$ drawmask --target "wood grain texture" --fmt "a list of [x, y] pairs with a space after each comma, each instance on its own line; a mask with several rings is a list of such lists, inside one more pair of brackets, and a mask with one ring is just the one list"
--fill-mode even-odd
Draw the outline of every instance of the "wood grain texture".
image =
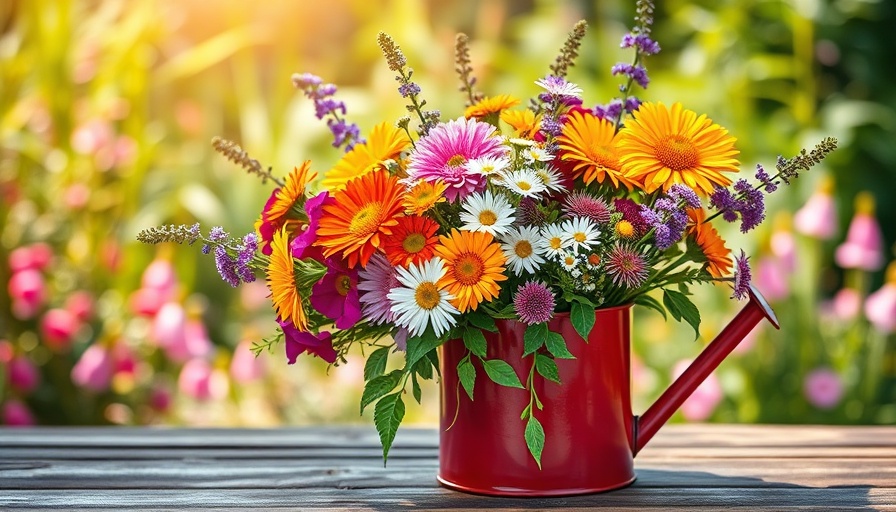
[[272, 510], [589, 510], [593, 509], [768, 510], [896, 510], [896, 427], [749, 426], [735, 425], [673, 425], [665, 427], [636, 459], [638, 479], [631, 487], [605, 494], [551, 499], [492, 498], [453, 492], [436, 485], [438, 434], [432, 429], [401, 429], [391, 452], [388, 467], [383, 468], [378, 438], [372, 426], [265, 430], [137, 428], [58, 428], [0, 429], [0, 510], [36, 509], [145, 510], [235, 509]]

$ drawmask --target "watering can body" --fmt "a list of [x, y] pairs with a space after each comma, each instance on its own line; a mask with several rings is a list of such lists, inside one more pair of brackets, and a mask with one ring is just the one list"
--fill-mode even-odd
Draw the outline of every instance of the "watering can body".
[[[691, 365], [641, 417], [633, 416], [630, 393], [630, 345], [631, 305], [595, 310], [595, 324], [586, 343], [574, 329], [567, 314], [557, 314], [549, 324], [549, 329], [562, 335], [575, 359], [556, 359], [561, 385], [538, 377], [532, 382], [544, 409], [533, 408], [535, 416], [543, 425], [546, 439], [539, 469], [524, 441], [525, 421], [520, 420], [520, 414], [530, 401], [529, 391], [501, 386], [490, 381], [478, 361], [474, 361], [477, 374], [472, 401], [458, 382], [456, 366], [468, 354], [462, 340], [450, 340], [441, 347], [440, 483], [450, 488], [480, 494], [518, 496], [560, 496], [606, 491], [626, 486], [636, 480], [633, 458], [687, 398], [758, 322], [765, 318], [777, 326], [777, 321], [764, 299], [754, 290], [747, 305]], [[533, 356], [522, 357], [525, 325], [519, 322], [499, 319], [497, 332], [487, 332], [488, 359], [499, 358], [509, 363], [523, 383], [529, 375]]]

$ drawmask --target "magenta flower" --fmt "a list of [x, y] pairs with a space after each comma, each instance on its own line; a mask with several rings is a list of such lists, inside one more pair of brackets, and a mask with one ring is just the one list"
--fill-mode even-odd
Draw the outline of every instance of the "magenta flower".
[[27, 356], [15, 356], [8, 362], [6, 367], [7, 379], [11, 387], [19, 392], [27, 394], [32, 392], [40, 384], [41, 376], [37, 368]]
[[298, 356], [306, 352], [310, 354], [315, 355], [331, 364], [336, 361], [337, 354], [332, 345], [330, 332], [326, 331], [322, 331], [317, 335], [304, 331], [300, 331], [290, 322], [284, 322], [277, 319], [280, 325], [284, 335], [286, 353], [289, 364], [294, 364]]
[[[723, 391], [719, 381], [715, 373], [711, 373], [687, 399], [681, 407], [682, 415], [689, 421], [705, 421], [710, 417], [723, 398]], [[672, 373], [674, 378], [678, 378], [691, 364], [691, 360], [681, 360], [674, 365]]]
[[531, 281], [519, 287], [514, 297], [514, 308], [521, 321], [529, 325], [546, 322], [552, 318], [555, 305], [555, 300], [554, 295], [548, 287], [544, 283]]
[[610, 222], [610, 213], [608, 205], [603, 201], [583, 191], [574, 191], [567, 197], [565, 202], [566, 212], [570, 217], [585, 217], [596, 223], [606, 223]]
[[635, 289], [642, 285], [646, 280], [649, 274], [648, 266], [644, 258], [633, 249], [624, 245], [616, 244], [604, 258], [603, 262], [606, 273], [611, 277], [614, 285], [631, 289]]
[[369, 261], [367, 266], [359, 271], [359, 282], [357, 287], [360, 292], [360, 300], [364, 317], [372, 323], [377, 324], [392, 322], [393, 316], [391, 309], [392, 301], [387, 297], [391, 289], [401, 286], [396, 276], [395, 270], [382, 253], [376, 253]]
[[794, 227], [799, 233], [822, 240], [829, 240], [836, 234], [838, 227], [836, 208], [832, 192], [833, 184], [829, 179], [822, 183], [821, 187], [813, 193], [803, 207], [798, 210], [794, 217]]
[[835, 260], [840, 267], [848, 269], [852, 268], [868, 271], [876, 271], [883, 266], [884, 260], [882, 234], [877, 221], [874, 216], [874, 199], [869, 193], [865, 192], [859, 194], [856, 200], [856, 212], [850, 224], [845, 242], [836, 248]]
[[304, 208], [309, 219], [307, 227], [291, 242], [290, 247], [291, 253], [293, 257], [298, 259], [311, 258], [321, 261], [324, 259], [320, 248], [313, 245], [317, 238], [316, 233], [321, 215], [323, 210], [323, 206], [333, 203], [332, 199], [326, 190], [313, 197], [306, 200]]
[[26, 405], [20, 401], [15, 399], [10, 399], [2, 405], [2, 424], [15, 427], [31, 426], [36, 424], [36, 420]]
[[41, 309], [47, 301], [47, 288], [43, 275], [36, 269], [25, 269], [12, 274], [8, 283], [8, 292], [12, 302], [13, 315], [22, 320], [33, 318]]
[[328, 269], [324, 277], [313, 286], [310, 301], [315, 310], [335, 321], [335, 326], [339, 329], [347, 329], [355, 325], [361, 319], [361, 312], [358, 287], [358, 271], [346, 267], [343, 262], [331, 258], [327, 262]]
[[151, 338], [162, 349], [168, 358], [176, 362], [185, 362], [188, 358], [186, 325], [187, 321], [186, 313], [182, 305], [176, 302], [168, 302], [159, 308], [158, 312], [154, 318], [151, 328]]
[[104, 347], [98, 344], [94, 344], [87, 348], [73, 368], [71, 372], [71, 378], [73, 383], [82, 388], [95, 392], [100, 392], [108, 389], [113, 375], [114, 364], [110, 352]]
[[887, 272], [887, 280], [882, 287], [868, 296], [865, 303], [865, 314], [869, 321], [874, 325], [876, 329], [886, 334], [896, 332], [896, 261], [889, 265]]
[[49, 265], [53, 255], [52, 249], [47, 243], [36, 243], [26, 246], [19, 247], [10, 251], [8, 259], [9, 268], [13, 273], [29, 269], [38, 270], [45, 270]]
[[818, 408], [823, 409], [830, 409], [836, 406], [841, 400], [843, 393], [843, 384], [838, 374], [830, 368], [818, 368], [809, 373], [804, 380], [803, 391], [805, 396], [809, 403]]
[[505, 155], [506, 150], [500, 137], [495, 135], [496, 128], [490, 124], [470, 119], [459, 119], [438, 125], [416, 143], [416, 148], [411, 152], [408, 170], [410, 183], [420, 180], [431, 182], [442, 180], [448, 187], [444, 193], [447, 200], [453, 202], [463, 199], [471, 193], [484, 190], [486, 183], [486, 177], [480, 173], [471, 171], [467, 167], [467, 161], [482, 158], [497, 158]]
[[732, 297], [739, 300], [747, 297], [749, 291], [751, 279], [751, 271], [747, 256], [742, 249], [740, 255], [734, 258], [735, 267], [734, 276], [734, 288]]
[[52, 349], [56, 351], [63, 351], [69, 348], [77, 331], [80, 327], [80, 323], [75, 316], [66, 310], [62, 309], [51, 309], [45, 313], [40, 322], [40, 330], [44, 342]]

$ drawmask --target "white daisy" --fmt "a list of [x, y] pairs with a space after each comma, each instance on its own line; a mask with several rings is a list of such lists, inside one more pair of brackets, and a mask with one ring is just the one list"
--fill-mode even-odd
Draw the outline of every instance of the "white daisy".
[[469, 231], [487, 232], [495, 236], [508, 232], [515, 220], [514, 211], [504, 194], [495, 194], [487, 190], [483, 193], [473, 193], [465, 199], [462, 206], [463, 210], [460, 214], [460, 219], [463, 224], [462, 229]]
[[597, 227], [590, 219], [583, 217], [576, 217], [565, 221], [562, 225], [564, 235], [570, 243], [571, 247], [576, 251], [580, 249], [588, 249], [600, 243], [598, 239], [600, 232]]
[[540, 169], [536, 169], [535, 172], [545, 185], [547, 189], [556, 192], [561, 192], [566, 190], [561, 181], [562, 177], [558, 170], [552, 166], [546, 165]]
[[570, 246], [571, 242], [567, 238], [560, 224], [549, 224], [541, 229], [540, 234], [540, 238], [536, 246], [540, 254], [547, 256], [556, 260], [566, 253], [566, 248]]
[[534, 274], [545, 260], [540, 253], [540, 249], [538, 248], [539, 232], [537, 228], [528, 226], [511, 229], [503, 238], [504, 242], [500, 245], [507, 259], [507, 266], [518, 276], [522, 275], [523, 271]]
[[524, 197], [532, 197], [537, 198], [540, 194], [546, 190], [546, 186], [532, 169], [522, 169], [501, 173], [504, 179], [497, 183]]
[[546, 162], [554, 159], [554, 155], [550, 154], [546, 149], [535, 146], [531, 146], [521, 150], [521, 155], [529, 162]]
[[510, 160], [506, 157], [483, 157], [468, 161], [466, 164], [466, 169], [471, 172], [489, 176], [500, 173], [510, 166]]
[[438, 287], [437, 282], [446, 272], [441, 258], [435, 257], [418, 265], [411, 263], [407, 269], [396, 267], [396, 277], [402, 286], [394, 288], [388, 293], [388, 299], [393, 302], [391, 308], [396, 326], [407, 328], [411, 336], [419, 336], [425, 331], [428, 325], [432, 324], [436, 336], [440, 336], [457, 323], [455, 316], [461, 314], [449, 301], [455, 298], [445, 290]]
[[571, 273], [576, 270], [577, 265], [579, 261], [575, 254], [565, 251], [560, 255], [559, 260], [564, 269]]

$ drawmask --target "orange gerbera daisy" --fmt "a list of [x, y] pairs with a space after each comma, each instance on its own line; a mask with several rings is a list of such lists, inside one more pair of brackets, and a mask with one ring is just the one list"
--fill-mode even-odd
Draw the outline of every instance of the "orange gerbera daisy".
[[407, 216], [398, 219], [398, 223], [392, 230], [392, 235], [386, 239], [383, 245], [384, 252], [392, 265], [407, 267], [410, 263], [419, 264], [432, 258], [434, 248], [438, 242], [437, 232], [440, 224], [427, 217], [417, 216]]
[[725, 246], [725, 242], [714, 227], [708, 223], [704, 223], [705, 217], [705, 211], [701, 208], [687, 209], [688, 216], [692, 223], [688, 228], [687, 236], [692, 236], [707, 259], [707, 270], [714, 277], [719, 278], [729, 274], [733, 263], [730, 254], [730, 250]]
[[388, 160], [397, 160], [402, 152], [410, 147], [411, 141], [402, 129], [384, 122], [375, 126], [369, 135], [366, 143], [355, 145], [352, 150], [345, 154], [339, 162], [327, 172], [321, 185], [332, 193], [345, 187], [346, 183], [350, 180], [368, 173], [373, 170], [384, 167], [384, 162]]
[[317, 173], [310, 171], [311, 161], [306, 161], [300, 166], [295, 168], [287, 177], [283, 186], [274, 189], [254, 227], [262, 240], [262, 249], [265, 254], [270, 254], [270, 244], [274, 234], [284, 226], [288, 226], [288, 231], [293, 232], [297, 224], [304, 219], [304, 212], [301, 207], [304, 199], [305, 187], [316, 178]]
[[512, 127], [517, 137], [532, 138], [538, 132], [540, 123], [540, 116], [536, 116], [532, 110], [527, 109], [522, 111], [503, 111], [500, 116], [500, 119]]
[[643, 182], [645, 191], [649, 193], [661, 187], [664, 191], [676, 183], [684, 183], [703, 196], [711, 195], [715, 185], [728, 186], [732, 181], [722, 173], [738, 171], [739, 162], [735, 157], [740, 153], [735, 147], [735, 138], [728, 135], [728, 131], [712, 121], [705, 115], [698, 116], [695, 112], [683, 108], [680, 103], [674, 103], [669, 110], [663, 103], [644, 103], [634, 113], [620, 133], [617, 147], [623, 171], [630, 176]]
[[324, 205], [317, 231], [317, 241], [314, 243], [322, 248], [325, 258], [340, 253], [350, 267], [365, 266], [377, 249], [382, 246], [384, 238], [392, 235], [392, 230], [398, 223], [397, 217], [402, 214], [401, 197], [404, 187], [398, 183], [398, 178], [383, 171], [374, 171], [348, 181], [344, 189], [335, 193], [332, 204]]
[[435, 255], [440, 257], [445, 263], [446, 273], [437, 283], [440, 288], [445, 287], [455, 298], [450, 301], [461, 313], [476, 309], [481, 302], [489, 301], [498, 296], [500, 289], [498, 282], [508, 279], [504, 274], [506, 259], [499, 245], [491, 234], [484, 232], [459, 231], [453, 228], [450, 236], [439, 236], [440, 243], [435, 249]]
[[561, 136], [557, 140], [561, 153], [560, 160], [572, 164], [572, 179], [582, 177], [585, 184], [589, 184], [595, 181], [602, 184], [607, 178], [617, 189], [621, 183], [631, 191], [638, 183], [622, 170], [616, 146], [618, 137], [613, 123], [582, 112], [572, 112], [565, 122]]
[[272, 306], [281, 322], [292, 322], [298, 330], [303, 331], [307, 329], [307, 320], [302, 303], [302, 299], [296, 286], [293, 261], [289, 246], [289, 236], [285, 227], [275, 233], [271, 245], [271, 252], [266, 272], [268, 286], [271, 291]]
[[502, 95], [484, 98], [475, 104], [466, 108], [464, 115], [467, 119], [474, 118], [479, 120], [494, 114], [499, 114], [504, 110], [519, 104], [520, 100], [509, 95], [503, 94]]
[[420, 215], [427, 211], [435, 205], [446, 201], [444, 194], [447, 186], [442, 180], [437, 180], [432, 182], [421, 180], [409, 190], [406, 192], [402, 201], [402, 205], [408, 215]]

